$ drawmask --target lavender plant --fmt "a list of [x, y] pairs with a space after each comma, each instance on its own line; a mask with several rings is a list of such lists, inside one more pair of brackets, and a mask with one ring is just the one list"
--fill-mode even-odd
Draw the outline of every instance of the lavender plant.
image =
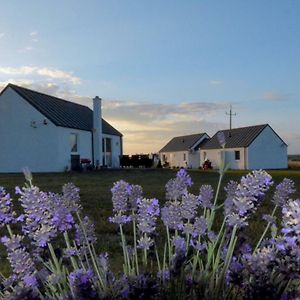
[[[122, 270], [116, 275], [111, 271], [107, 252], [99, 255], [95, 247], [96, 238], [93, 224], [89, 218], [83, 215], [80, 203], [79, 189], [71, 183], [64, 185], [60, 194], [48, 193], [42, 191], [34, 185], [31, 173], [27, 169], [25, 173], [26, 183], [25, 187], [15, 189], [24, 212], [19, 216], [14, 212], [11, 197], [0, 186], [0, 226], [5, 233], [0, 240], [7, 249], [7, 258], [11, 266], [12, 273], [9, 279], [0, 274], [0, 297], [4, 299], [265, 299], [298, 299], [300, 295], [300, 199], [291, 199], [296, 187], [290, 179], [285, 179], [275, 187], [272, 201], [274, 208], [271, 214], [263, 216], [266, 225], [257, 243], [253, 245], [248, 244], [245, 237], [245, 231], [273, 183], [271, 176], [265, 170], [254, 171], [241, 178], [240, 182], [229, 182], [225, 188], [226, 197], [222, 202], [219, 198], [219, 192], [226, 167], [222, 165], [220, 171], [220, 178], [216, 192], [208, 185], [201, 186], [198, 194], [192, 194], [189, 190], [193, 183], [187, 171], [182, 169], [166, 185], [166, 202], [162, 206], [157, 198], [149, 199], [145, 198], [141, 187], [121, 180], [115, 183], [112, 189], [113, 215], [108, 221], [117, 225], [120, 235], [124, 261]], [[223, 213], [223, 222], [215, 222], [215, 215]], [[221, 145], [225, 146], [225, 137], [220, 134]], [[277, 214], [281, 211], [281, 225], [276, 218]]]

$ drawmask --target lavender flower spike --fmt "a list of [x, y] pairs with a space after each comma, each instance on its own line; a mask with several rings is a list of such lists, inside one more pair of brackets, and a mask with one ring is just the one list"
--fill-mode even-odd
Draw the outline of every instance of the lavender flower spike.
[[6, 193], [4, 188], [2, 187], [0, 187], [0, 228], [4, 226], [5, 224], [9, 224], [15, 221], [15, 213], [12, 208], [12, 199], [10, 198], [10, 194]]
[[217, 138], [219, 143], [222, 148], [224, 148], [226, 143], [225, 136], [224, 132], [223, 131], [219, 131], [217, 134]]
[[29, 254], [26, 250], [22, 244], [23, 237], [19, 235], [14, 235], [13, 237], [9, 238], [5, 236], [1, 238], [1, 242], [6, 246], [8, 254], [8, 259], [15, 276], [16, 276], [16, 279], [21, 280], [27, 286], [37, 286], [37, 281], [35, 277], [36, 270], [33, 262]]
[[285, 178], [284, 178], [282, 182], [276, 186], [276, 190], [273, 197], [272, 201], [277, 205], [281, 207], [283, 207], [286, 203], [288, 199], [290, 194], [292, 194], [296, 191], [294, 182], [292, 180]]
[[191, 186], [192, 186], [193, 183], [190, 177], [185, 169], [180, 169], [177, 173], [175, 179], [170, 179], [166, 185], [166, 199], [169, 200], [179, 200], [179, 198], [183, 195], [187, 193], [187, 188]]

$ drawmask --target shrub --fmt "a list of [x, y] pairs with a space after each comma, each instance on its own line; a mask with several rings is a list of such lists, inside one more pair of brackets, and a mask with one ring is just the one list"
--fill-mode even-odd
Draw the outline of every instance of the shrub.
[[[113, 215], [108, 219], [118, 227], [123, 253], [123, 267], [117, 275], [110, 270], [108, 253], [97, 254], [94, 244], [96, 240], [93, 225], [87, 217], [83, 217], [78, 188], [71, 183], [64, 185], [60, 194], [46, 193], [34, 185], [30, 172], [25, 171], [26, 185], [22, 188], [16, 187], [16, 191], [24, 211], [22, 215], [17, 216], [13, 209], [11, 196], [0, 187], [0, 226], [6, 228], [6, 234], [0, 239], [6, 248], [12, 272], [8, 279], [1, 275], [0, 297], [10, 299], [297, 299], [300, 295], [299, 287], [300, 227], [300, 200], [290, 198], [295, 191], [294, 184], [291, 180], [285, 179], [276, 187], [272, 199], [274, 206], [272, 214], [263, 216], [266, 223], [265, 230], [256, 245], [250, 245], [244, 233], [250, 219], [264, 199], [273, 183], [271, 176], [264, 171], [254, 171], [241, 178], [240, 182], [230, 181], [225, 188], [227, 198], [220, 204], [218, 198], [225, 169], [221, 167], [219, 183], [215, 193], [210, 185], [201, 186], [197, 195], [191, 194], [188, 189], [194, 184], [185, 169], [180, 169], [175, 177], [166, 184], [166, 203], [161, 207], [158, 200], [145, 198], [141, 187], [121, 180], [115, 183], [112, 189]], [[275, 217], [277, 210], [281, 211], [281, 229], [277, 228]], [[217, 211], [223, 212], [224, 217], [221, 224], [215, 224]], [[161, 236], [159, 228], [164, 228], [165, 234]]]

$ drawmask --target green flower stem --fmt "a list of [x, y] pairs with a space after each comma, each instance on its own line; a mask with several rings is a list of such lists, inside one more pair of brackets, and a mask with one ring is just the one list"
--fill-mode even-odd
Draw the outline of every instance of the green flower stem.
[[122, 246], [124, 261], [124, 272], [127, 276], [130, 272], [130, 268], [129, 266], [130, 262], [128, 260], [128, 253], [127, 253], [125, 237], [123, 231], [122, 225], [120, 224], [119, 226], [120, 230]]
[[168, 249], [168, 253], [169, 263], [170, 265], [172, 254], [171, 243], [170, 238], [170, 234], [168, 226], [166, 226], [167, 237]]
[[[186, 249], [188, 252], [189, 247], [190, 235], [187, 231], [186, 236]], [[188, 227], [190, 224], [190, 219], [188, 219], [187, 224]]]
[[14, 236], [11, 228], [9, 224], [6, 225], [6, 226], [9, 234], [12, 239]]
[[208, 224], [208, 230], [211, 230], [211, 228], [213, 224], [215, 216], [215, 210], [217, 209], [215, 209], [217, 202], [218, 198], [221, 185], [222, 179], [223, 179], [223, 175], [224, 175], [222, 171], [220, 174], [218, 183], [216, 192], [214, 200], [213, 206], [211, 210], [211, 213]]
[[[255, 248], [253, 252], [254, 253], [256, 252], [264, 238], [271, 224], [272, 223], [268, 222], [266, 227]], [[273, 217], [276, 211], [278, 206], [276, 205], [273, 210], [271, 216]]]
[[[48, 243], [47, 245], [51, 255], [51, 257], [53, 261], [54, 265], [51, 262], [50, 265], [52, 265], [52, 272], [55, 271], [56, 275], [57, 273], [60, 278], [63, 278], [63, 271], [62, 271], [60, 263], [57, 258], [55, 252], [51, 243]], [[62, 294], [64, 289], [61, 284], [62, 283], [58, 283], [58, 289], [59, 289]]]
[[[63, 234], [67, 247], [67, 249], [71, 249], [69, 237], [67, 232], [66, 230]], [[77, 270], [78, 269], [78, 265], [77, 262], [73, 256], [71, 256], [70, 259], [74, 270]]]
[[236, 233], [237, 231], [237, 226], [236, 224], [233, 228], [227, 253], [222, 271], [216, 282], [216, 292], [214, 293], [215, 297], [215, 299], [220, 299], [219, 294], [220, 291], [223, 287], [225, 275], [229, 267], [232, 257], [235, 247], [237, 239]]
[[167, 251], [167, 243], [165, 243], [164, 246], [163, 261], [163, 270], [167, 269], [166, 268], [166, 257], [167, 253], [166, 255]]
[[161, 271], [161, 265], [159, 257], [158, 252], [156, 245], [155, 246], [155, 251], [157, 263], [158, 269], [160, 273]]
[[137, 240], [136, 227], [136, 223], [134, 217], [134, 211], [132, 211], [133, 219], [133, 227], [134, 243], [134, 253], [136, 269], [136, 275], [139, 275], [139, 266], [138, 262], [137, 245]]
[[83, 224], [80, 216], [78, 212], [76, 212], [77, 217], [80, 223], [81, 228], [82, 228], [87, 245], [91, 258], [93, 265], [93, 266], [95, 270], [100, 283], [103, 288], [105, 288], [105, 286], [101, 277], [101, 275], [94, 256], [89, 242], [87, 236], [86, 231]]
[[[225, 226], [225, 217], [223, 221], [216, 240], [213, 244], [212, 242], [212, 246], [211, 250], [209, 247], [207, 257], [207, 261], [206, 265], [205, 270], [208, 271], [216, 247], [219, 242], [220, 241], [220, 245], [219, 247], [220, 249], [222, 245], [224, 240], [225, 234], [224, 228]], [[220, 240], [221, 239], [221, 242]]]
[[[144, 267], [147, 267], [148, 262], [147, 261], [147, 249], [146, 248], [142, 249], [145, 251], [143, 251], [144, 257]], [[147, 235], [148, 234], [144, 233], [144, 239], [147, 240]]]

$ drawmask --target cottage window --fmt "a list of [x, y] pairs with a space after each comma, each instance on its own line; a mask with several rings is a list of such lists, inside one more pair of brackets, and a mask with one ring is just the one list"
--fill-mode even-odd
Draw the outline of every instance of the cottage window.
[[72, 133], [70, 135], [70, 144], [71, 152], [78, 152], [78, 134]]
[[240, 160], [240, 151], [235, 151], [235, 160]]
[[183, 155], [183, 159], [185, 162], [186, 158], [186, 153], [184, 153]]

